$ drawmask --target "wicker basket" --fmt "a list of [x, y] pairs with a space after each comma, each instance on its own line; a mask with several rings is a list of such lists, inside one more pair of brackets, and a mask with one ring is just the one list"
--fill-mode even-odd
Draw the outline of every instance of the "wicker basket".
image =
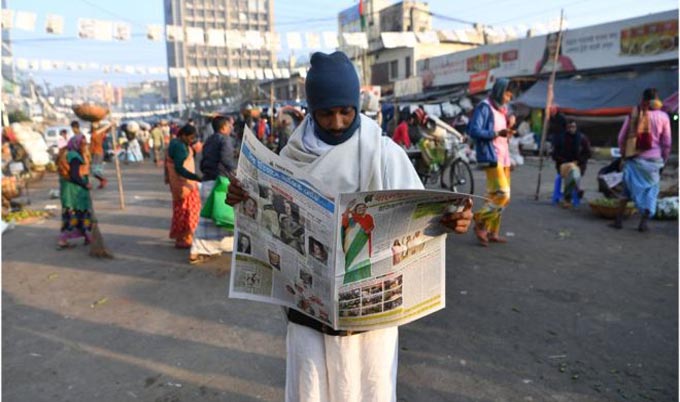
[[84, 121], [93, 122], [99, 121], [105, 118], [109, 114], [109, 109], [105, 107], [94, 104], [87, 103], [74, 106], [72, 109], [77, 116]]
[[[590, 201], [589, 205], [593, 213], [603, 218], [608, 219], [612, 219], [616, 218], [618, 207], [612, 206], [606, 206], [597, 204]], [[629, 217], [635, 213], [636, 209], [633, 204], [629, 203], [624, 211], [624, 217]]]

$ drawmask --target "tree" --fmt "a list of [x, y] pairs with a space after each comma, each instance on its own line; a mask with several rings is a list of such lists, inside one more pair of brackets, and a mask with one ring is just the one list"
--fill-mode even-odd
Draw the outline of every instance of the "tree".
[[30, 122], [31, 120], [23, 111], [19, 110], [15, 110], [8, 113], [8, 117], [10, 124], [15, 123], [26, 122]]

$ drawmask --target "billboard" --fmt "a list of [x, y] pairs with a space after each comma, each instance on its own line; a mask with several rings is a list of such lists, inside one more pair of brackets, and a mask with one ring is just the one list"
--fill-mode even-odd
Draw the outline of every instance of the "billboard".
[[[564, 31], [562, 48], [557, 57], [557, 72], [575, 71], [674, 60], [678, 60], [678, 12], [675, 10], [583, 28]], [[469, 83], [471, 76], [488, 70], [492, 82], [494, 78], [545, 74], [551, 72], [557, 43], [557, 32], [551, 34], [480, 47], [460, 52], [429, 58], [417, 62], [418, 75], [422, 78], [424, 88], [455, 84]]]

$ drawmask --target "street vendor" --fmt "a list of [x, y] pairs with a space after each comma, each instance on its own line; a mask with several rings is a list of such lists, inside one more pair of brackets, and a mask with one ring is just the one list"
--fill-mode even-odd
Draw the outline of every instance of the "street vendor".
[[[317, 52], [312, 55], [305, 86], [310, 112], [293, 134], [287, 145], [281, 152], [281, 156], [327, 185], [327, 189], [334, 194], [393, 189], [424, 189], [405, 152], [388, 137], [383, 137], [381, 128], [371, 119], [360, 114], [360, 84], [354, 66], [343, 52], [328, 54]], [[337, 331], [316, 320], [289, 308], [287, 330], [286, 401], [329, 401], [333, 402], [396, 401], [397, 358], [398, 352], [398, 328], [393, 327], [363, 332]], [[471, 200], [464, 211], [445, 215], [441, 223], [458, 234], [466, 232], [471, 221]], [[226, 201], [233, 206], [250, 196], [238, 180], [232, 180]]]

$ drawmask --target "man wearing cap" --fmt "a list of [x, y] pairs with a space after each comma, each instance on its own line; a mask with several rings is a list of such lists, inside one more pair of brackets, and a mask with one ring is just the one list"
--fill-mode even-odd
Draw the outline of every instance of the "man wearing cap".
[[[360, 84], [355, 68], [343, 52], [328, 54], [318, 52], [313, 54], [305, 85], [310, 112], [293, 134], [280, 155], [328, 185], [327, 190], [334, 194], [393, 189], [424, 189], [405, 152], [388, 137], [382, 136], [382, 130], [373, 120], [360, 114]], [[397, 327], [362, 332], [336, 331], [316, 320], [289, 308], [288, 312], [286, 382], [286, 401], [329, 401], [333, 402], [396, 401], [398, 338]], [[470, 200], [465, 211], [445, 216], [442, 223], [455, 232], [464, 233], [468, 228], [472, 217]], [[228, 191], [227, 203], [234, 205], [248, 197], [240, 182], [233, 179]]]

